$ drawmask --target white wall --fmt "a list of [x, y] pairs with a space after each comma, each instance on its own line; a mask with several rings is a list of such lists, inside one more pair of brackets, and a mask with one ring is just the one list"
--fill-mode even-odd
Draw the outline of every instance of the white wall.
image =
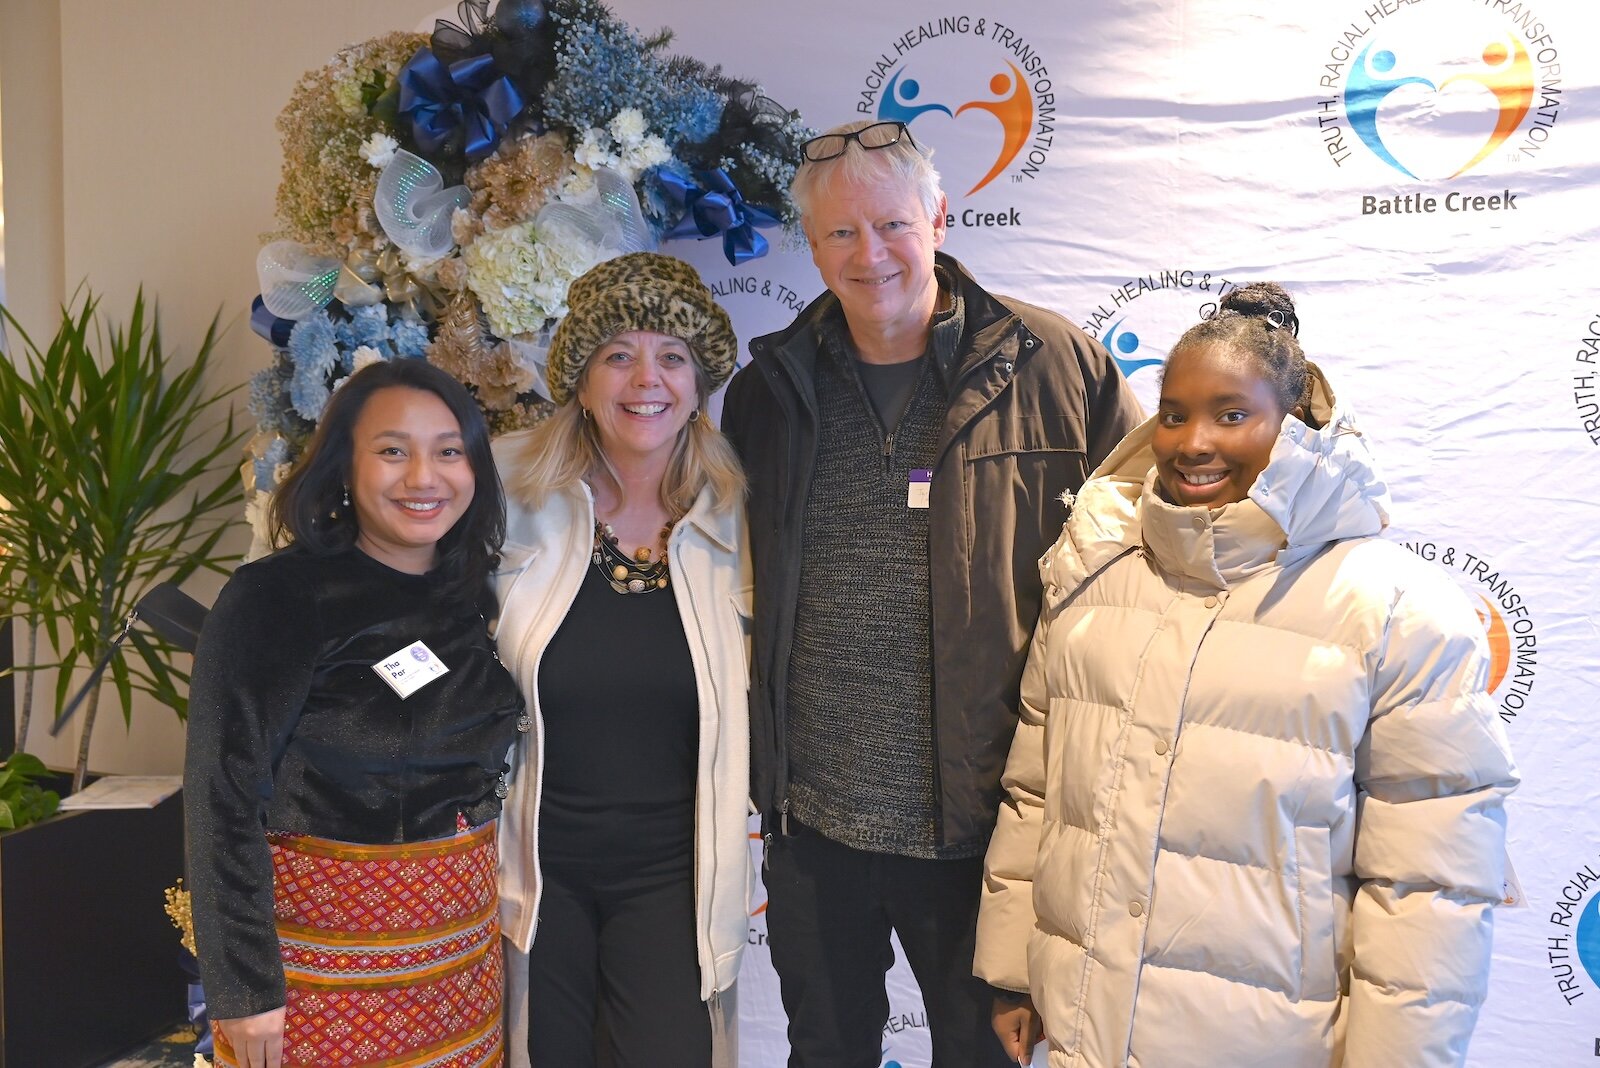
[[[215, 313], [229, 329], [218, 351], [219, 386], [241, 383], [267, 359], [267, 349], [247, 326], [258, 237], [273, 226], [273, 205], [281, 158], [274, 121], [301, 73], [325, 62], [339, 46], [420, 22], [439, 7], [435, 0], [285, 0], [248, 4], [202, 0], [0, 0], [0, 105], [3, 109], [8, 305], [34, 336], [51, 333], [58, 304], [82, 281], [94, 287], [108, 313], [125, 315], [138, 288], [159, 299], [168, 344], [190, 353]], [[182, 767], [182, 727], [171, 712], [145, 701], [135, 705], [131, 729], [125, 729], [113, 698], [105, 701], [90, 755], [94, 771], [170, 773]], [[71, 730], [52, 742], [37, 725], [24, 745], [54, 766], [70, 766], [78, 746]], [[186, 588], [208, 604], [221, 582], [197, 578]]]

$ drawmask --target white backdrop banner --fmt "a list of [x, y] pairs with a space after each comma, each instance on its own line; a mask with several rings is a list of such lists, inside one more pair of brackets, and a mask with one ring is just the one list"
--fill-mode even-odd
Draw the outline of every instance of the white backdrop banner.
[[[1477, 602], [1494, 654], [1493, 691], [1525, 776], [1509, 815], [1513, 855], [1529, 905], [1499, 914], [1490, 997], [1470, 1052], [1473, 1066], [1594, 1063], [1600, 1051], [1600, 815], [1595, 786], [1600, 742], [1600, 252], [1600, 6], [1589, 0], [1329, 0], [1315, 5], [1238, 0], [1141, 0], [1060, 6], [1010, 0], [932, 8], [906, 1], [813, 0], [805, 5], [717, 0], [613, 0], [617, 13], [643, 29], [671, 24], [679, 51], [762, 76], [766, 90], [820, 128], [859, 117], [900, 118], [935, 151], [950, 199], [948, 248], [989, 287], [1059, 310], [1108, 346], [1147, 405], [1154, 399], [1157, 366], [1176, 337], [1232, 286], [1262, 278], [1283, 282], [1300, 303], [1303, 346], [1362, 416], [1396, 495], [1395, 539], [1448, 571]], [[822, 286], [803, 248], [730, 268], [715, 243], [673, 245], [703, 271], [746, 338], [784, 326]], [[740, 998], [744, 1066], [781, 1066], [788, 1055], [758, 886]], [[892, 1011], [883, 1029], [883, 1065], [927, 1066], [927, 1023], [910, 974], [899, 964], [889, 975]]]

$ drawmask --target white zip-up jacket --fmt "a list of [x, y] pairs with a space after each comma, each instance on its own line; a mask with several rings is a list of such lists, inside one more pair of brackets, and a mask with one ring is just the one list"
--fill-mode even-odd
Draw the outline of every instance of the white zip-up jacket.
[[[671, 573], [699, 692], [699, 748], [695, 805], [695, 919], [702, 998], [711, 1014], [717, 1063], [731, 1062], [736, 1018], [731, 994], [748, 933], [751, 868], [747, 829], [749, 806], [747, 683], [751, 603], [742, 508], [716, 511], [708, 488], [674, 527], [667, 546]], [[495, 633], [501, 659], [516, 679], [527, 702], [533, 726], [512, 749], [509, 788], [500, 822], [500, 921], [506, 941], [507, 1065], [527, 1066], [527, 955], [536, 933], [541, 885], [537, 849], [543, 727], [537, 684], [541, 656], [573, 603], [591, 559], [595, 518], [592, 495], [585, 485], [550, 495], [536, 511], [509, 495], [507, 536], [494, 580], [501, 611]], [[496, 459], [503, 473], [512, 465], [522, 436], [512, 435], [495, 443]]]
[[1289, 416], [1248, 499], [1215, 511], [1167, 505], [1154, 492], [1152, 420], [1130, 434], [1081, 490], [1062, 537], [1041, 561], [1045, 602], [1022, 684], [1021, 721], [1004, 776], [1007, 798], [988, 852], [975, 971], [994, 985], [1031, 993], [1050, 1040], [1050, 1068], [1336, 1068], [1439, 1068], [1461, 1064], [1488, 982], [1493, 906], [1505, 893], [1504, 800], [1518, 781], [1505, 736], [1486, 692], [1486, 638], [1465, 596], [1441, 569], [1376, 536], [1387, 522], [1387, 494], [1350, 414], [1335, 412], [1318, 374], [1318, 431]]

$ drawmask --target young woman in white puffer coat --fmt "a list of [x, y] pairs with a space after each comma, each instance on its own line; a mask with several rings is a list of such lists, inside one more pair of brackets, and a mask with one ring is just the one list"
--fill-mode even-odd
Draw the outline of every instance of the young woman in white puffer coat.
[[1428, 1068], [1461, 1064], [1488, 984], [1493, 907], [1505, 894], [1505, 799], [1518, 780], [1503, 730], [1486, 694], [1487, 642], [1469, 602], [1444, 572], [1378, 535], [1387, 522], [1388, 498], [1355, 422], [1299, 348], [1293, 302], [1278, 285], [1263, 282], [1228, 294], [1218, 314], [1186, 332], [1167, 362], [1158, 414], [1129, 435], [1082, 488], [1060, 541], [1041, 559], [1046, 598], [1022, 686], [1021, 719], [1003, 782], [1009, 793], [988, 853], [975, 970], [997, 988], [995, 1027], [1011, 1055], [1026, 1064], [1041, 1027], [1048, 1034], [1050, 1068]]

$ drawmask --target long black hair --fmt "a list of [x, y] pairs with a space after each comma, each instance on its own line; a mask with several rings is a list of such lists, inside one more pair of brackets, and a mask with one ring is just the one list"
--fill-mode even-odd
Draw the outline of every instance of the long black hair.
[[505, 502], [492, 455], [487, 424], [468, 390], [447, 373], [419, 358], [399, 358], [373, 364], [355, 373], [334, 392], [306, 449], [274, 495], [270, 523], [276, 539], [286, 535], [315, 555], [329, 555], [352, 547], [359, 531], [353, 507], [344, 503], [353, 463], [353, 429], [370, 397], [382, 389], [398, 387], [433, 393], [448, 407], [460, 426], [464, 450], [474, 476], [474, 496], [462, 516], [440, 540], [438, 571], [448, 594], [475, 605], [486, 591], [489, 573], [497, 559], [506, 528]]

